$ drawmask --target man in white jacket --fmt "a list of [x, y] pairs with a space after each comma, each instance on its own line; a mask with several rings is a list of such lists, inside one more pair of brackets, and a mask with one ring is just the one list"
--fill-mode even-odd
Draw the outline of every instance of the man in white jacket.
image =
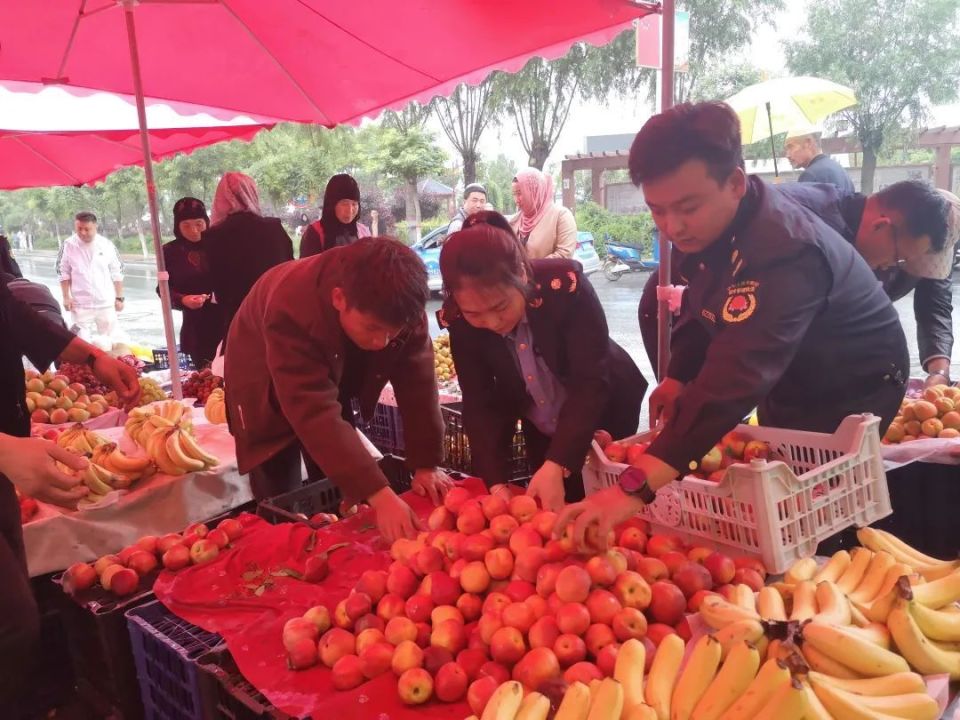
[[92, 212], [80, 212], [75, 217], [75, 233], [63, 243], [58, 257], [57, 268], [61, 286], [64, 308], [72, 313], [73, 321], [82, 337], [96, 344], [110, 347], [117, 320], [117, 314], [124, 307], [123, 266], [116, 248], [111, 241], [97, 233], [97, 218]]

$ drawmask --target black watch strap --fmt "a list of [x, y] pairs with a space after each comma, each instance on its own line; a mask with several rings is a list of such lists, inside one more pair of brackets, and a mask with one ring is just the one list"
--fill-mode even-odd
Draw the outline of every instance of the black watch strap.
[[637, 497], [646, 504], [648, 505], [654, 502], [657, 496], [656, 492], [651, 488], [646, 481], [636, 492], [630, 494]]

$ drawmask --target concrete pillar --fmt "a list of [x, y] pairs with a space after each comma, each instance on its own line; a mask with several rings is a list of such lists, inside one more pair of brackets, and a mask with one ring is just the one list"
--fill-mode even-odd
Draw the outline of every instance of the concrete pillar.
[[934, 183], [936, 187], [952, 191], [952, 182], [951, 145], [936, 145], [934, 157]]
[[576, 201], [574, 172], [572, 166], [568, 161], [564, 160], [561, 164], [562, 188], [562, 201], [563, 205], [572, 211], [575, 211], [575, 205]]
[[593, 202], [602, 205], [603, 201], [601, 185], [603, 170], [596, 168], [591, 169], [591, 195]]

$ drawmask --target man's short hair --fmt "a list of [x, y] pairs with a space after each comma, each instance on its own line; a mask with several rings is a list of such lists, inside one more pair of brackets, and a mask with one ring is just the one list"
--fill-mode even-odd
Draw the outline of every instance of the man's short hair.
[[470, 194], [476, 192], [482, 193], [486, 197], [487, 192], [485, 188], [482, 184], [478, 183], [471, 183], [465, 187], [463, 197], [465, 199], [469, 198]]
[[660, 178], [672, 172], [690, 160], [702, 160], [707, 166], [708, 174], [720, 183], [724, 182], [736, 168], [744, 168], [739, 118], [730, 106], [721, 102], [683, 103], [650, 118], [637, 135], [630, 150], [628, 164], [632, 181], [637, 185]]
[[932, 252], [940, 252], [945, 247], [948, 229], [948, 205], [943, 195], [934, 186], [919, 180], [906, 180], [889, 185], [873, 195], [880, 208], [896, 212], [903, 217], [907, 232], [914, 237], [929, 236]]
[[87, 211], [83, 211], [75, 214], [75, 220], [79, 222], [86, 223], [90, 222], [97, 223], [97, 216], [92, 212]]
[[372, 315], [390, 326], [399, 327], [414, 324], [423, 316], [429, 296], [426, 266], [413, 250], [398, 240], [388, 237], [372, 237], [360, 239], [342, 249], [344, 259], [343, 276], [340, 285], [349, 306], [361, 312]]

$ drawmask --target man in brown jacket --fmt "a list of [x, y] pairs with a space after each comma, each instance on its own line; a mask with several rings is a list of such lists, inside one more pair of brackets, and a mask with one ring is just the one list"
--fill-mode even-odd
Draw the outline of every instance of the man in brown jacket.
[[363, 417], [370, 417], [385, 383], [392, 382], [404, 426], [408, 465], [414, 470], [413, 489], [437, 502], [451, 482], [437, 467], [441, 461], [443, 433], [425, 305], [429, 296], [425, 268], [414, 252], [396, 240], [370, 237], [311, 258], [285, 263], [268, 271], [254, 286], [237, 313], [230, 328], [225, 359], [225, 379], [230, 430], [236, 439], [239, 472], [250, 472], [254, 495], [259, 498], [298, 487], [300, 479], [300, 449], [319, 465], [349, 501], [366, 501], [375, 509], [381, 533], [389, 540], [413, 534], [420, 524], [408, 506], [391, 490], [384, 475], [362, 444], [352, 424], [351, 400], [358, 397]]

